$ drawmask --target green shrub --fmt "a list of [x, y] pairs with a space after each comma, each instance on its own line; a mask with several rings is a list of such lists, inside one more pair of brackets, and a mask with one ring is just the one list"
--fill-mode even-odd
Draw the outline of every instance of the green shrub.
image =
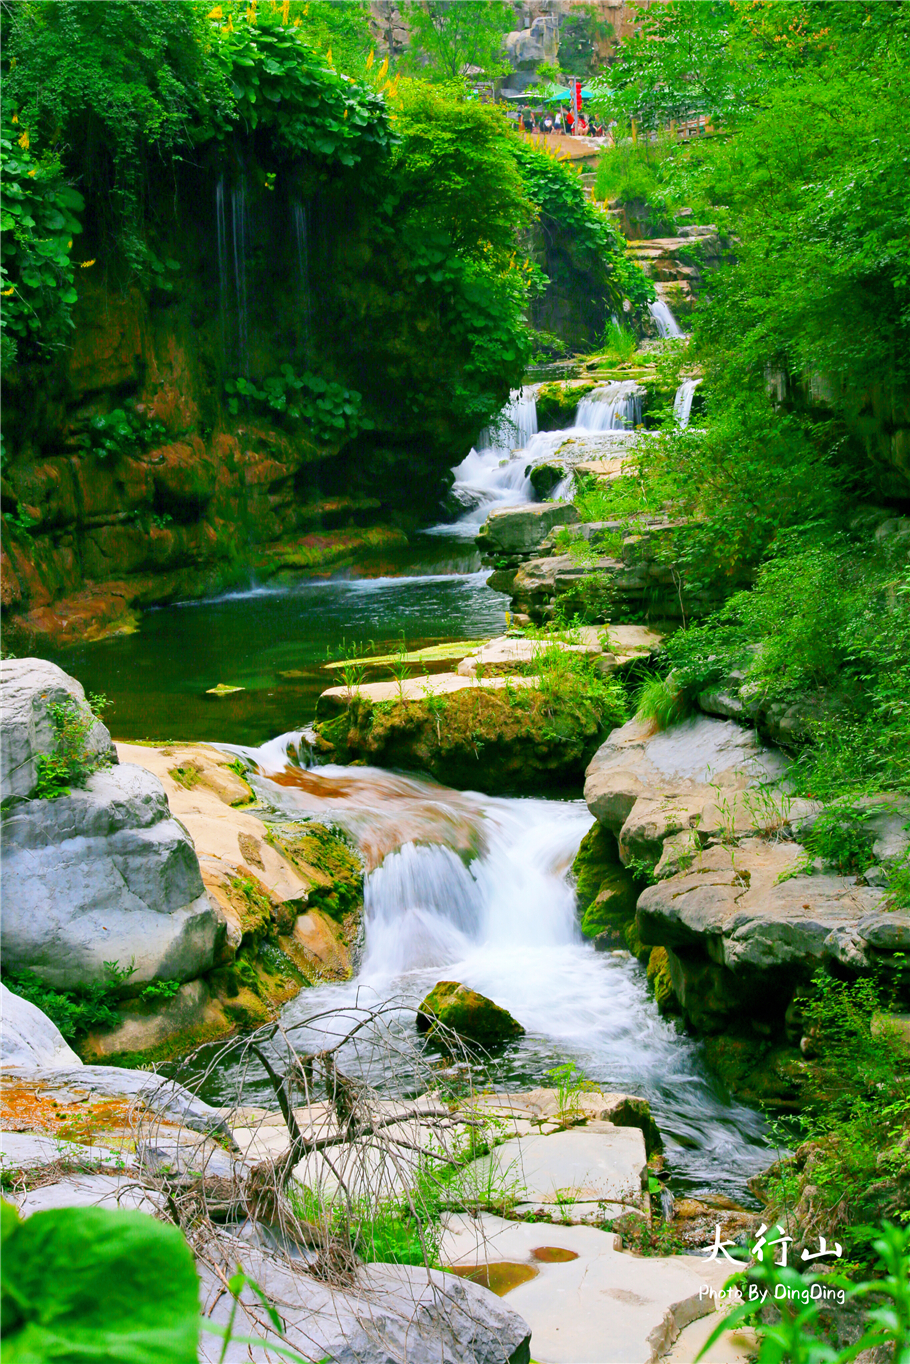
[[87, 746], [88, 737], [100, 720], [99, 713], [108, 703], [104, 696], [96, 694], [89, 697], [87, 702], [78, 702], [74, 699], [48, 704], [47, 712], [55, 733], [54, 753], [39, 755], [36, 761], [37, 781], [34, 794], [37, 798], [51, 799], [70, 794], [70, 787], [83, 787], [93, 772], [110, 765], [110, 757], [105, 753], [91, 752]]
[[643, 681], [637, 695], [637, 708], [635, 718], [642, 721], [652, 722], [656, 729], [661, 730], [668, 728], [685, 717], [688, 712], [685, 695], [681, 690], [674, 675], [664, 677], [655, 676]]

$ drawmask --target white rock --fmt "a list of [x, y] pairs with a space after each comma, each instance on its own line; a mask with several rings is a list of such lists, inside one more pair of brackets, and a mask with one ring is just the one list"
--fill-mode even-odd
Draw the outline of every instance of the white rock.
[[[39, 658], [3, 660], [0, 664], [0, 790], [4, 799], [11, 796], [26, 797], [34, 790], [37, 780], [36, 757], [55, 751], [56, 732], [48, 714], [48, 705], [74, 700], [85, 706], [85, 694], [81, 684], [54, 664]], [[87, 753], [102, 755], [114, 764], [117, 759], [108, 730], [99, 720], [86, 736], [85, 746]]]
[[[588, 1227], [511, 1222], [488, 1214], [476, 1219], [463, 1216], [449, 1218], [441, 1246], [442, 1263], [456, 1265], [504, 1262], [528, 1264], [538, 1270], [537, 1276], [509, 1291], [507, 1301], [519, 1311], [531, 1327], [533, 1356], [550, 1364], [653, 1364], [690, 1323], [715, 1311], [711, 1290], [720, 1291], [732, 1267], [692, 1256], [640, 1258], [617, 1251], [613, 1234]], [[574, 1253], [579, 1258], [561, 1263], [541, 1263], [532, 1253], [535, 1249], [554, 1246]], [[695, 1354], [677, 1357], [691, 1364]]]
[[615, 1127], [602, 1123], [597, 1131], [579, 1128], [511, 1139], [475, 1161], [465, 1170], [465, 1188], [476, 1188], [479, 1200], [489, 1189], [511, 1191], [523, 1205], [548, 1207], [557, 1213], [563, 1205], [576, 1205], [576, 1214], [600, 1220], [619, 1216], [631, 1207], [647, 1212], [647, 1160], [643, 1133], [637, 1128]]
[[30, 1133], [0, 1131], [0, 1163], [5, 1170], [28, 1168], [53, 1164], [60, 1160], [82, 1164], [99, 1162], [118, 1170], [123, 1169], [132, 1162], [132, 1157], [101, 1146], [87, 1145]]
[[35, 1005], [17, 995], [0, 982], [0, 1064], [29, 1068], [65, 1066], [70, 1067], [83, 1065], [80, 1058], [69, 1046], [55, 1024]]
[[160, 782], [148, 771], [125, 765], [93, 774], [84, 789], [56, 799], [23, 801], [7, 812], [3, 822], [4, 913], [0, 938], [6, 966], [31, 969], [48, 983], [62, 989], [107, 978], [104, 963], [135, 964], [134, 984], [157, 978], [191, 979], [212, 966], [220, 920], [205, 893], [193, 844], [183, 828], [171, 818]]

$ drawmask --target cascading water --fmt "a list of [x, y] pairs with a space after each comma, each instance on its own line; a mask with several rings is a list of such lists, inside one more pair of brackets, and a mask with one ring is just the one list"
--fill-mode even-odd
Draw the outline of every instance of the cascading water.
[[[497, 424], [483, 431], [476, 447], [454, 471], [455, 482], [450, 496], [465, 510], [456, 522], [436, 525], [426, 533], [473, 539], [492, 509], [520, 505], [535, 499], [529, 472], [532, 467], [568, 457], [556, 454], [567, 442], [571, 449], [567, 456], [582, 456], [584, 436], [610, 433], [617, 438], [627, 435], [641, 420], [643, 390], [633, 380], [601, 385], [580, 401], [573, 426], [558, 431], [538, 432], [534, 391], [526, 389], [514, 393]], [[571, 469], [549, 496], [559, 498], [571, 495], [572, 477]], [[587, 453], [603, 455], [604, 449]]]
[[532, 487], [524, 470], [529, 466], [524, 450], [537, 434], [536, 399], [533, 390], [521, 389], [514, 392], [497, 422], [480, 433], [478, 444], [453, 471], [455, 480], [450, 496], [465, 511], [455, 524], [441, 523], [425, 533], [473, 538], [493, 507], [518, 505], [531, 499]]
[[[571, 1058], [605, 1090], [623, 1090], [647, 1096], [663, 1133], [677, 1188], [724, 1188], [742, 1197], [746, 1178], [768, 1164], [761, 1117], [746, 1107], [727, 1102], [708, 1077], [698, 1046], [660, 1018], [639, 965], [626, 954], [599, 953], [581, 937], [568, 869], [592, 818], [582, 802], [491, 798], [369, 768], [299, 768], [283, 756], [300, 738], [290, 734], [259, 750], [234, 748], [258, 764], [251, 782], [264, 799], [296, 819], [306, 814], [345, 827], [361, 847], [368, 870], [365, 891], [365, 947], [357, 980], [307, 991], [285, 1007], [284, 1018], [289, 1025], [318, 1011], [395, 998], [401, 1002], [400, 1029], [412, 1034], [415, 1005], [439, 978], [457, 979], [497, 1001], [522, 1023], [527, 1033], [493, 1067], [491, 1078], [498, 1088], [519, 1089], [546, 1082], [547, 1070]], [[389, 1090], [400, 1090], [409, 1080], [378, 1051], [364, 1077]], [[318, 1029], [310, 1028], [297, 1044], [320, 1046]]]
[[689, 378], [682, 380], [677, 389], [674, 400], [674, 415], [680, 427], [684, 428], [688, 426], [690, 419], [693, 400], [695, 391], [702, 380]]
[[655, 323], [660, 337], [664, 339], [681, 337], [685, 335], [669, 307], [663, 300], [658, 299], [648, 304], [649, 311]]
[[237, 310], [237, 356], [239, 373], [244, 376], [249, 374], [248, 348], [247, 264], [246, 243], [246, 203], [245, 174], [241, 172], [238, 180], [231, 188], [233, 260]]
[[594, 432], [628, 430], [641, 423], [643, 390], [633, 380], [603, 385], [581, 399], [577, 410], [574, 429]]
[[295, 199], [292, 205], [292, 218], [296, 249], [298, 312], [300, 327], [300, 347], [304, 364], [308, 368], [311, 351], [311, 324], [312, 308], [309, 261], [309, 225], [306, 205]]
[[[248, 337], [249, 327], [247, 286], [246, 199], [244, 174], [240, 172], [238, 180], [226, 191], [224, 176], [219, 177], [216, 187], [216, 233], [219, 279], [219, 301], [222, 353], [225, 364], [236, 368], [236, 372], [244, 376], [248, 375]], [[232, 283], [236, 328], [231, 317], [231, 301]], [[228, 239], [227, 208], [230, 204], [230, 245]]]

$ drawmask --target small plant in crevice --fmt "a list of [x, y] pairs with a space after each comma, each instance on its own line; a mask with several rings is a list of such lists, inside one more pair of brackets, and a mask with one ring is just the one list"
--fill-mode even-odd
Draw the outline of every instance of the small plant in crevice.
[[668, 728], [686, 717], [688, 710], [686, 699], [675, 678], [672, 674], [666, 677], [652, 676], [641, 684], [637, 697], [636, 719], [653, 723], [656, 729], [661, 730]]
[[70, 794], [71, 787], [83, 787], [94, 772], [109, 766], [111, 761], [108, 751], [92, 751], [88, 743], [89, 737], [100, 721], [100, 713], [109, 703], [102, 694], [93, 694], [84, 703], [72, 698], [48, 704], [46, 710], [55, 734], [53, 753], [39, 755], [36, 760], [37, 779], [34, 795], [41, 799], [51, 799]]

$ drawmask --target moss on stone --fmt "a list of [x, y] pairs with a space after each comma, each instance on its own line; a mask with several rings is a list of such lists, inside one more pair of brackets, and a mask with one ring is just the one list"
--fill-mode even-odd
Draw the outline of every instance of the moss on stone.
[[568, 420], [574, 412], [582, 398], [592, 391], [596, 386], [594, 382], [578, 384], [572, 384], [565, 382], [553, 381], [541, 385], [537, 395], [537, 410], [538, 426], [540, 430], [561, 429], [570, 424]]
[[359, 761], [386, 767], [422, 771], [449, 785], [493, 793], [538, 793], [543, 782], [551, 786], [577, 784], [607, 730], [622, 721], [605, 710], [581, 685], [558, 697], [533, 688], [466, 689], [425, 701], [392, 701], [376, 706], [354, 693], [345, 712], [316, 726], [324, 743], [332, 745], [333, 760], [344, 764]]
[[600, 892], [607, 873], [621, 866], [616, 838], [599, 822], [594, 824], [582, 840], [572, 866], [572, 873], [575, 881], [578, 903], [581, 910], [586, 910]]
[[267, 835], [268, 841], [290, 862], [306, 874], [314, 870], [324, 878], [324, 883], [312, 885], [307, 896], [307, 907], [320, 909], [338, 923], [362, 905], [364, 869], [358, 855], [339, 831], [317, 823], [307, 823], [299, 826], [285, 826], [280, 833], [271, 830]]
[[417, 1026], [420, 1031], [431, 1033], [440, 1025], [467, 1041], [487, 1046], [498, 1045], [524, 1034], [525, 1030], [507, 1011], [490, 999], [458, 982], [443, 981], [438, 983], [420, 1004], [417, 1014]]
[[651, 949], [647, 965], [647, 978], [654, 991], [655, 1000], [662, 1014], [678, 1012], [679, 1008], [671, 977], [667, 952], [664, 947], [655, 947]]

